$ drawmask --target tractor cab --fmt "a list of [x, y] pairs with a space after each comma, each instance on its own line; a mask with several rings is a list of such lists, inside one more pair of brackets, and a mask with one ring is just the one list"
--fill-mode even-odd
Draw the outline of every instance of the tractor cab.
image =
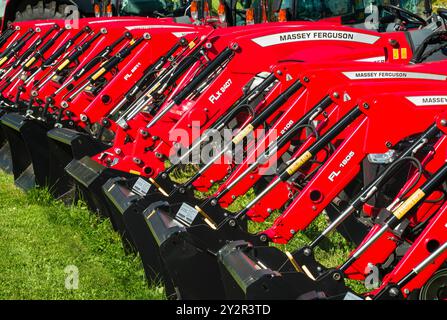
[[431, 1], [423, 0], [275, 0], [271, 1], [265, 0], [221, 0], [225, 8], [228, 25], [241, 25], [280, 21], [325, 21], [332, 22], [380, 31], [402, 30], [418, 28], [425, 25], [432, 12]]
[[272, 11], [279, 21], [292, 20], [331, 21], [360, 28], [364, 28], [380, 31], [386, 31], [412, 29], [426, 25], [426, 20], [432, 12], [431, 1], [421, 0], [314, 0], [278, 0], [273, 3]]
[[117, 14], [121, 16], [139, 16], [158, 17], [162, 18], [171, 17], [177, 17], [184, 16], [186, 11], [190, 5], [190, 1], [180, 0], [116, 0], [115, 5], [117, 9]]

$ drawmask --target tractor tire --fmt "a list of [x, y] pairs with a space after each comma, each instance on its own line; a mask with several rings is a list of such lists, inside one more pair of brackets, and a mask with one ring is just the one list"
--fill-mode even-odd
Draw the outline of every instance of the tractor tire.
[[64, 19], [69, 15], [64, 12], [67, 6], [66, 4], [59, 4], [55, 1], [45, 1], [42, 0], [38, 1], [29, 1], [29, 3], [20, 6], [16, 13], [15, 12], [14, 22], [26, 21], [33, 20], [56, 19]]
[[447, 300], [447, 269], [441, 269], [433, 275], [430, 279], [424, 286], [421, 290], [419, 296], [419, 300]]

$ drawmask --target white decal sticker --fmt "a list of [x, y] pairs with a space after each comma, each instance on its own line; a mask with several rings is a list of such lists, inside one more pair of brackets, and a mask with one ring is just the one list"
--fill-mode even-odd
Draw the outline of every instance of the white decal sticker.
[[196, 33], [193, 31], [189, 31], [191, 32], [172, 32], [172, 33], [175, 37], [180, 38], [185, 36], [189, 34]]
[[356, 60], [358, 62], [369, 62], [382, 63], [386, 62], [386, 57], [384, 56], [377, 56], [379, 57], [374, 57], [362, 59]]
[[447, 96], [414, 96], [410, 97], [405, 97], [416, 106], [428, 106], [443, 105], [447, 105]]
[[256, 43], [262, 47], [266, 47], [285, 43], [309, 41], [321, 41], [323, 40], [355, 42], [369, 44], [373, 44], [381, 38], [378, 36], [355, 32], [328, 30], [310, 30], [306, 31], [301, 31], [281, 33], [251, 39]]
[[198, 211], [194, 208], [185, 203], [183, 203], [176, 215], [175, 218], [176, 219], [190, 226], [196, 217], [198, 213]]
[[351, 72], [342, 72], [346, 77], [352, 80], [375, 79], [417, 79], [434, 80], [438, 80], [443, 81], [447, 80], [447, 76], [445, 75], [424, 73], [409, 72], [389, 71], [353, 71]]
[[219, 100], [220, 98], [227, 90], [232, 84], [232, 80], [230, 79], [228, 79], [223, 85], [216, 93], [211, 95], [208, 99], [212, 104], [213, 104]]
[[141, 64], [139, 61], [132, 69], [129, 73], [124, 76], [124, 80], [126, 80], [126, 81], [130, 79], [136, 71], [140, 68]]
[[352, 100], [350, 96], [347, 92], [345, 92], [343, 97], [343, 101], [346, 102], [350, 101]]
[[141, 178], [139, 178], [134, 185], [132, 189], [133, 192], [141, 196], [146, 196], [151, 186], [151, 184], [145, 180]]
[[282, 131], [281, 129], [281, 135], [283, 135], [291, 128], [294, 123], [293, 119], [292, 121], [291, 119], [286, 125]]

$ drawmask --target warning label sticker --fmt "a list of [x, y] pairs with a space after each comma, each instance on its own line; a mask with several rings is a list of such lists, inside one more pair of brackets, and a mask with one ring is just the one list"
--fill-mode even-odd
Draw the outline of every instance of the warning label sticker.
[[447, 96], [413, 96], [411, 97], [405, 97], [416, 106], [430, 106], [447, 105]]
[[151, 186], [151, 184], [145, 180], [141, 178], [139, 178], [134, 185], [132, 189], [133, 192], [141, 196], [146, 196]]
[[183, 203], [176, 215], [175, 218], [176, 219], [190, 226], [196, 217], [198, 213], [198, 211], [194, 208], [185, 203]]

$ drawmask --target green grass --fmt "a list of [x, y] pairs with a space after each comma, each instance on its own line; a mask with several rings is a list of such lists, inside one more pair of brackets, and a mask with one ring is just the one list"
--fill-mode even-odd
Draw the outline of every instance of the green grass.
[[[350, 252], [354, 250], [354, 246], [338, 233], [334, 232], [324, 241], [320, 245], [315, 251], [315, 257], [320, 263], [326, 267], [337, 267], [348, 258]], [[292, 252], [308, 244], [320, 234], [329, 224], [329, 219], [324, 213], [316, 218], [314, 222], [303, 232], [299, 232], [291, 239], [287, 245], [273, 245], [281, 250]], [[256, 197], [255, 193], [252, 187], [247, 193], [239, 197], [229, 206], [228, 210], [232, 212], [237, 212], [245, 208], [248, 203]], [[195, 172], [196, 167], [189, 165], [183, 167], [179, 170], [176, 170], [171, 174], [171, 178], [179, 183], [185, 183]], [[267, 229], [274, 222], [275, 218], [279, 216], [280, 212], [275, 212], [263, 223], [259, 223], [249, 222], [249, 231], [253, 234]], [[359, 294], [366, 292], [363, 283], [347, 279], [346, 284]], [[207, 193], [201, 193], [195, 190], [195, 196], [200, 199], [213, 194], [217, 191], [218, 185], [214, 184]]]
[[[138, 256], [125, 254], [119, 235], [113, 231], [109, 221], [99, 219], [90, 213], [82, 206], [66, 206], [60, 202], [53, 201], [45, 190], [35, 190], [26, 194], [14, 187], [12, 177], [0, 172], [0, 299], [164, 299], [163, 289], [156, 286], [149, 288]], [[79, 286], [77, 290], [67, 290], [65, 284], [67, 275], [63, 270], [72, 264], [79, 269]]]
[[[54, 201], [46, 190], [33, 190], [26, 194], [13, 186], [13, 178], [0, 172], [0, 257], [0, 299], [161, 299], [165, 297], [162, 287], [154, 285], [150, 289], [147, 284], [139, 257], [125, 253], [120, 237], [113, 229], [108, 220], [101, 219], [90, 213], [84, 205], [68, 206], [59, 201]], [[336, 232], [316, 252], [316, 257], [324, 266], [331, 267], [339, 265], [353, 248]], [[292, 251], [308, 243], [328, 225], [326, 215], [321, 215], [307, 230], [296, 235], [288, 245], [276, 246], [282, 250]], [[65, 283], [67, 275], [64, 271], [66, 266], [75, 265], [79, 271], [79, 288], [75, 290], [66, 290]], [[251, 190], [235, 201], [229, 209], [234, 212], [242, 209], [256, 194]], [[279, 213], [275, 213], [269, 220], [262, 224], [250, 223], [250, 231], [254, 233], [268, 228]], [[186, 167], [173, 175], [179, 182], [185, 180], [195, 172], [194, 168]], [[364, 286], [351, 280], [348, 284], [359, 293], [364, 291]], [[205, 196], [197, 193], [199, 197]]]

